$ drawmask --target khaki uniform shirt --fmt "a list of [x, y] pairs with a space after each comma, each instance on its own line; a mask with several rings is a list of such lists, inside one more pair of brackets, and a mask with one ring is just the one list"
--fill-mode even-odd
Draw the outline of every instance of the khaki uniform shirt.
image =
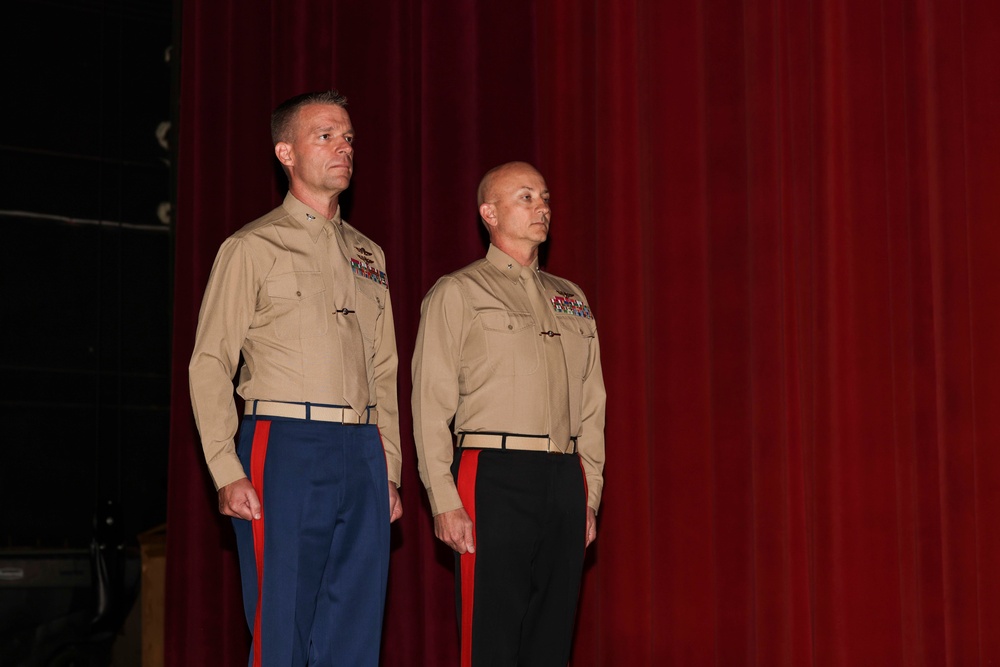
[[[423, 299], [420, 324], [412, 364], [414, 429], [420, 477], [427, 490], [433, 515], [463, 507], [450, 469], [453, 460], [452, 421], [455, 433], [484, 431], [542, 435], [548, 432], [548, 413], [542, 342], [528, 297], [519, 279], [522, 272], [538, 271], [537, 264], [526, 268], [491, 244], [486, 258], [440, 279]], [[582, 290], [572, 282], [539, 271], [545, 298], [554, 304], [568, 371], [571, 436], [578, 436], [577, 446], [588, 484], [588, 505], [597, 511], [603, 488], [605, 397], [596, 324]]]
[[[351, 262], [356, 290], [355, 309], [362, 330], [370, 400], [378, 409], [378, 425], [386, 455], [389, 479], [398, 485], [401, 466], [396, 378], [398, 362], [383, 250], [340, 218], [340, 210], [330, 221], [288, 193], [282, 205], [236, 232], [222, 244], [212, 270], [201, 307], [194, 349], [189, 368], [192, 403], [208, 466], [217, 489], [245, 476], [233, 442], [239, 423], [231, 385], [242, 352], [243, 359], [237, 391], [245, 400], [267, 400], [345, 405], [339, 337], [335, 323], [336, 293], [332, 262]], [[350, 260], [339, 250], [333, 225], [340, 225], [351, 254]]]

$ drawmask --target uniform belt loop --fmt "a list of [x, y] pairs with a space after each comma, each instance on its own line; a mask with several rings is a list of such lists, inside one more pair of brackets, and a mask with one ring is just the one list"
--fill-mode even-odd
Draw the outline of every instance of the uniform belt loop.
[[252, 404], [252, 417], [256, 419], [256, 413], [258, 401], [253, 399]]
[[311, 405], [308, 401], [304, 403], [305, 409], [305, 420], [309, 421], [311, 418]]
[[502, 435], [501, 444], [501, 449], [506, 451], [507, 447], [506, 442], [508, 437], [506, 433]]

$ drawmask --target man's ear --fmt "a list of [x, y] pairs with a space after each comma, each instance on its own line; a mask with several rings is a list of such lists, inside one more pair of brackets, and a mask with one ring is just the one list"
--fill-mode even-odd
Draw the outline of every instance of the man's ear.
[[283, 166], [287, 167], [293, 165], [293, 159], [292, 146], [286, 142], [278, 142], [274, 148], [275, 154], [278, 160]]
[[486, 203], [482, 203], [479, 208], [480, 215], [485, 224], [490, 228], [495, 227], [497, 223], [496, 216], [496, 208], [494, 204]]

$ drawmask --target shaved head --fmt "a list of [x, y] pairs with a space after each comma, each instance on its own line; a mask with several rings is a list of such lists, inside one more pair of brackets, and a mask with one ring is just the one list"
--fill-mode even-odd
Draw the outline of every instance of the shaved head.
[[500, 165], [489, 170], [483, 177], [479, 185], [477, 197], [477, 205], [481, 206], [482, 204], [495, 201], [499, 195], [498, 186], [504, 181], [506, 176], [515, 174], [524, 171], [531, 172], [536, 174], [540, 173], [530, 163], [519, 161], [514, 161]]
[[529, 265], [537, 256], [538, 246], [547, 239], [551, 213], [549, 190], [541, 173], [527, 162], [517, 161], [500, 165], [487, 172], [480, 183], [478, 194], [480, 218], [489, 233], [491, 243], [523, 265]]

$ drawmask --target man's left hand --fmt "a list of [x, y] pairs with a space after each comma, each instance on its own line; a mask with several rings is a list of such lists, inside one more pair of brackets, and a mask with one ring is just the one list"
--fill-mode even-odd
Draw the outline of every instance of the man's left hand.
[[593, 543], [597, 536], [596, 521], [596, 513], [594, 509], [588, 506], [587, 508], [586, 523], [586, 539], [585, 548], [588, 547]]
[[390, 523], [392, 523], [401, 518], [403, 511], [401, 499], [398, 490], [393, 482], [391, 480], [388, 485], [389, 495]]

